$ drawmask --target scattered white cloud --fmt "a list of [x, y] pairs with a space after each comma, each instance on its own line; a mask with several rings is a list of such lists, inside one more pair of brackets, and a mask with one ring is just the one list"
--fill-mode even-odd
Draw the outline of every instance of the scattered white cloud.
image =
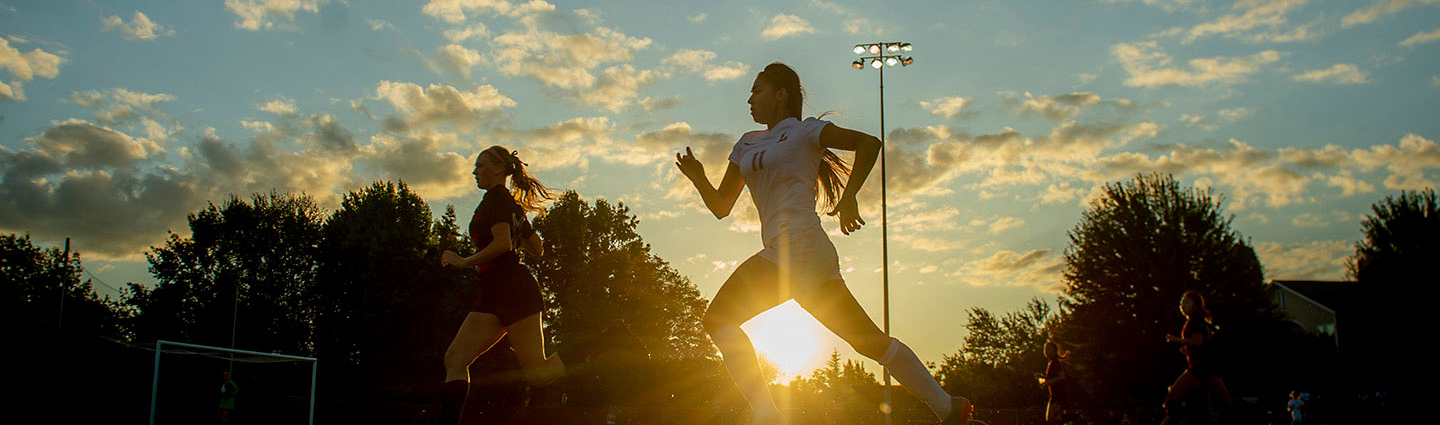
[[976, 286], [1028, 286], [1043, 290], [1051, 290], [1061, 283], [1064, 266], [1063, 258], [1052, 255], [1052, 250], [1044, 248], [1022, 252], [1000, 250], [988, 257], [967, 262], [957, 270], [946, 275], [961, 283]]
[[1111, 52], [1129, 74], [1125, 82], [1127, 86], [1154, 88], [1169, 86], [1194, 87], [1219, 84], [1232, 84], [1244, 81], [1250, 75], [1260, 71], [1263, 66], [1279, 61], [1284, 54], [1273, 50], [1267, 50], [1248, 56], [1218, 57], [1192, 59], [1187, 62], [1187, 68], [1173, 66], [1171, 57], [1158, 47], [1157, 43], [1153, 41], [1134, 43], [1121, 43], [1112, 47]]
[[1233, 122], [1246, 118], [1253, 114], [1253, 111], [1248, 108], [1242, 107], [1233, 108], [1221, 109], [1217, 111], [1217, 116], [1226, 121]]
[[[396, 30], [393, 24], [383, 19], [366, 19], [366, 23], [372, 31], [379, 31], [387, 29], [392, 30]], [[448, 30], [447, 35], [448, 37]]]
[[702, 22], [706, 20], [708, 16], [706, 13], [701, 13], [685, 17], [689, 22], [693, 23], [697, 23]]
[[36, 77], [54, 79], [59, 73], [60, 68], [67, 60], [61, 56], [47, 52], [39, 48], [23, 53], [16, 48], [11, 46], [9, 40], [17, 40], [24, 41], [23, 38], [8, 37], [0, 39], [0, 70], [6, 71], [10, 76], [9, 81], [0, 80], [0, 102], [11, 101], [17, 102], [26, 100], [23, 88], [23, 83], [31, 82]]
[[1315, 83], [1329, 83], [1346, 85], [1363, 84], [1367, 83], [1367, 75], [1364, 71], [1359, 69], [1356, 65], [1347, 63], [1341, 63], [1325, 69], [1315, 70], [1293, 75], [1295, 81]]
[[443, 33], [445, 38], [452, 43], [459, 43], [474, 37], [487, 37], [490, 33], [489, 29], [482, 23], [477, 22], [462, 28], [447, 29]]
[[[1249, 0], [1236, 2], [1233, 7], [1238, 13], [1228, 14], [1211, 21], [1199, 24], [1186, 31], [1183, 42], [1188, 43], [1212, 35], [1223, 35], [1229, 37], [1241, 36], [1249, 33], [1251, 41], [1300, 41], [1310, 39], [1317, 35], [1309, 31], [1309, 26], [1301, 26], [1289, 32], [1281, 31], [1288, 23], [1286, 14], [1306, 4], [1310, 0]], [[1258, 33], [1250, 33], [1258, 28], [1265, 30]]]
[[[488, 84], [475, 87], [473, 91], [462, 91], [452, 86], [435, 84], [424, 87], [412, 83], [383, 81], [375, 88], [375, 95], [366, 99], [385, 101], [400, 115], [387, 117], [384, 122], [387, 131], [396, 132], [427, 131], [437, 125], [448, 124], [462, 131], [469, 131], [482, 125], [504, 119], [501, 109], [515, 106], [516, 102]], [[363, 100], [358, 102], [358, 109], [367, 110]]]
[[279, 98], [256, 106], [257, 110], [270, 113], [279, 116], [292, 116], [296, 115], [296, 105], [292, 99], [284, 98]]
[[1356, 10], [1342, 18], [1341, 22], [1343, 27], [1372, 23], [1384, 17], [1395, 14], [1410, 8], [1440, 3], [1440, 0], [1375, 0], [1370, 6]]
[[1144, 4], [1161, 8], [1169, 12], [1188, 9], [1194, 5], [1200, 3], [1204, 3], [1204, 0], [1101, 0], [1107, 3], [1132, 2], [1140, 2]]
[[975, 99], [959, 96], [943, 97], [928, 101], [920, 101], [921, 107], [927, 109], [934, 115], [943, 117], [949, 119], [959, 115], [964, 107]]
[[769, 24], [762, 32], [762, 37], [767, 40], [775, 40], [786, 37], [806, 33], [811, 33], [815, 32], [814, 28], [804, 19], [798, 16], [780, 13], [771, 18]]
[[515, 18], [524, 17], [553, 11], [556, 6], [541, 0], [533, 0], [522, 3], [517, 3], [506, 0], [431, 0], [422, 7], [422, 12], [428, 15], [452, 24], [460, 24], [465, 22], [469, 16], [473, 16], [484, 13], [488, 13], [494, 16], [505, 16]]
[[1302, 243], [1289, 243], [1263, 242], [1256, 245], [1256, 253], [1265, 268], [1265, 279], [1270, 280], [1344, 280], [1346, 271], [1346, 259], [1355, 252], [1353, 243], [1339, 240], [1322, 240]]
[[1015, 217], [1002, 217], [989, 225], [988, 229], [991, 234], [997, 234], [1009, 229], [1020, 227], [1025, 224], [1025, 220]]
[[169, 36], [174, 34], [173, 30], [154, 22], [142, 12], [136, 11], [129, 22], [125, 22], [117, 15], [112, 15], [101, 20], [104, 31], [117, 31], [127, 40], [152, 40], [162, 36]]
[[438, 49], [436, 59], [437, 62], [444, 71], [458, 76], [462, 78], [467, 78], [474, 67], [482, 62], [482, 58], [479, 52], [468, 48], [458, 44], [448, 44]]
[[1432, 42], [1436, 40], [1440, 40], [1440, 28], [1435, 29], [1427, 32], [1419, 32], [1398, 43], [1401, 46], [1410, 46]]
[[276, 29], [297, 31], [299, 27], [295, 22], [295, 15], [299, 12], [305, 12], [318, 14], [320, 5], [328, 0], [225, 0], [224, 4], [227, 10], [236, 16], [235, 28], [253, 31]]

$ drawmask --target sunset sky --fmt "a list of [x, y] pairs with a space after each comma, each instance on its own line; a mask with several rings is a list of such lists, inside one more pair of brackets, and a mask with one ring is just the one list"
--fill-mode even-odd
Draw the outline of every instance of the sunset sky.
[[[1172, 172], [1184, 182], [1223, 194], [1235, 228], [1250, 239], [1271, 279], [1341, 279], [1369, 205], [1401, 190], [1438, 186], [1440, 163], [1440, 0], [1323, 0], [827, 1], [515, 2], [504, 0], [261, 0], [163, 1], [0, 0], [0, 232], [27, 234], [49, 248], [70, 237], [103, 296], [127, 282], [153, 284], [142, 254], [172, 231], [188, 235], [185, 217], [208, 203], [272, 190], [309, 193], [329, 212], [343, 195], [378, 179], [404, 180], [440, 213], [448, 203], [466, 218], [482, 195], [468, 175], [476, 152], [495, 143], [512, 147], [548, 186], [624, 203], [640, 218], [640, 232], [653, 249], [711, 297], [735, 266], [760, 248], [757, 219], [746, 194], [732, 217], [716, 222], [673, 164], [673, 153], [690, 145], [715, 179], [738, 135], [762, 127], [750, 121], [745, 101], [755, 73], [774, 60], [793, 65], [809, 93], [804, 114], [879, 135], [878, 72], [850, 68], [857, 42], [913, 42], [915, 65], [885, 70], [893, 331], [928, 362], [959, 349], [968, 307], [1011, 312], [1033, 296], [1054, 301], [1069, 231], [1102, 184], [1153, 171]], [[877, 322], [881, 316], [879, 166], [859, 197], [869, 227], [844, 237], [827, 216], [849, 286]], [[816, 367], [839, 341], [795, 311], [773, 311], [748, 325], [762, 351], [781, 358], [783, 343], [809, 339], [815, 351], [781, 363], [791, 375]]]

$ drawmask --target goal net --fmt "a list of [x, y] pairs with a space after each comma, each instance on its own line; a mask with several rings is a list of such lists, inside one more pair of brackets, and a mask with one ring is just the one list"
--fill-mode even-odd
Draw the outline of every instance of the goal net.
[[[160, 340], [156, 342], [150, 406], [150, 424], [174, 424], [217, 423], [223, 414], [232, 423], [313, 424], [314, 417], [317, 358], [294, 356]], [[229, 381], [224, 380], [228, 372]]]

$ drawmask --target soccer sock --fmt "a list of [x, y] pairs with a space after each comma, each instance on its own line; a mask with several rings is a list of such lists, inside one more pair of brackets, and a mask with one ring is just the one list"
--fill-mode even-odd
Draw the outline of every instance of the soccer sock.
[[441, 398], [442, 406], [440, 414], [440, 424], [445, 425], [459, 425], [460, 419], [468, 393], [470, 382], [463, 380], [454, 380], [443, 383], [441, 390]]
[[769, 416], [779, 414], [759, 367], [758, 359], [750, 340], [738, 326], [729, 326], [714, 332], [711, 337], [721, 352], [723, 361], [733, 380], [751, 406], [752, 414]]
[[903, 387], [922, 400], [943, 420], [947, 417], [952, 409], [951, 402], [951, 396], [945, 392], [912, 350], [897, 339], [891, 338], [891, 344], [879, 361], [888, 368], [890, 372]]

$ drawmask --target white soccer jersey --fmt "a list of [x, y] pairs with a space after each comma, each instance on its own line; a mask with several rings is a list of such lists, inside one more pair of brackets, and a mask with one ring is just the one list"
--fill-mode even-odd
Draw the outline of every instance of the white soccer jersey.
[[[820, 131], [830, 122], [813, 117], [800, 121], [794, 118], [786, 118], [768, 131], [762, 130], [745, 133], [734, 146], [729, 160], [739, 167], [760, 217], [762, 239], [765, 249], [758, 254], [782, 266], [789, 266], [791, 275], [806, 285], [839, 278], [837, 255], [822, 227], [816, 209], [817, 194], [816, 181], [824, 147], [819, 140]], [[783, 260], [780, 251], [783, 245], [788, 253]]]

